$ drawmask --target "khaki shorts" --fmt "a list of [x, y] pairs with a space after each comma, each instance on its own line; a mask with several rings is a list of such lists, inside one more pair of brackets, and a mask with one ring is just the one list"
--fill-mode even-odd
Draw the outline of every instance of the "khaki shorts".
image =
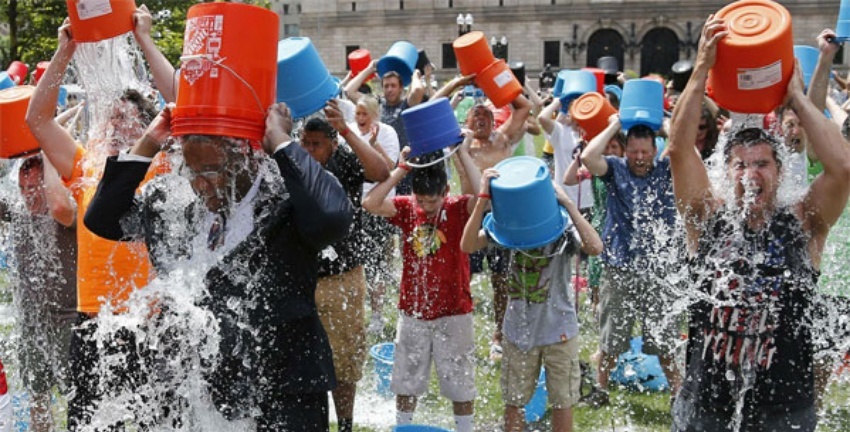
[[475, 380], [475, 363], [473, 321], [472, 314], [458, 315], [439, 318], [432, 320], [419, 320], [400, 313], [398, 328], [395, 344], [395, 357], [392, 374], [391, 389], [396, 395], [413, 396], [422, 396], [427, 390], [430, 378], [432, 360], [435, 365], [442, 395], [455, 403], [472, 401], [476, 397]]
[[503, 354], [500, 384], [501, 382], [503, 400], [506, 406], [522, 407], [529, 403], [535, 391], [540, 374], [541, 366], [545, 366], [546, 380], [549, 402], [553, 409], [563, 409], [570, 408], [578, 402], [580, 397], [581, 372], [578, 354], [579, 348], [579, 338], [575, 337], [564, 342], [550, 345], [534, 347], [529, 352], [523, 352], [507, 339], [503, 340]]
[[364, 303], [366, 288], [364, 272], [361, 266], [341, 274], [319, 278], [315, 297], [320, 318], [328, 335], [333, 354], [333, 361], [338, 381], [352, 383], [360, 380], [365, 359], [366, 351], [366, 335], [364, 317]]

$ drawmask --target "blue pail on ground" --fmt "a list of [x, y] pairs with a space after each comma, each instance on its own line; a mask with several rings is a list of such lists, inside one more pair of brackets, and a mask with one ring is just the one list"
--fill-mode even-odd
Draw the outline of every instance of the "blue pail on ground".
[[410, 158], [424, 154], [434, 152], [459, 143], [463, 141], [463, 136], [450, 103], [447, 98], [443, 97], [426, 102], [405, 110], [401, 114], [411, 151]]
[[645, 125], [656, 131], [660, 129], [663, 120], [664, 94], [664, 87], [659, 81], [651, 79], [635, 79], [626, 81], [623, 88], [623, 94], [620, 105], [620, 117], [622, 128], [627, 130], [636, 125]]
[[548, 399], [548, 392], [546, 386], [546, 380], [545, 369], [541, 368], [541, 370], [536, 388], [531, 400], [529, 402], [525, 407], [525, 421], [529, 423], [538, 421], [543, 418], [546, 410]]
[[[575, 99], [588, 92], [596, 91], [597, 87], [597, 83], [596, 76], [590, 70], [566, 70], [564, 74], [564, 81], [563, 88], [558, 96], [561, 100], [562, 107], [566, 107]], [[559, 72], [559, 77], [562, 75]]]
[[450, 430], [432, 426], [420, 425], [406, 425], [396, 426], [391, 430], [394, 432], [452, 432]]
[[14, 81], [10, 75], [7, 72], [3, 71], [4, 72], [0, 72], [0, 90], [1, 90], [13, 87], [16, 85]]
[[419, 57], [418, 49], [408, 41], [396, 41], [390, 48], [384, 56], [379, 59], [376, 66], [379, 76], [382, 77], [389, 71], [396, 71], [401, 77], [403, 86], [409, 85]]
[[376, 344], [370, 348], [370, 354], [373, 359], [376, 378], [376, 392], [383, 397], [389, 398], [394, 396], [390, 386], [394, 359], [394, 342]]
[[517, 249], [530, 249], [546, 245], [557, 239], [568, 225], [569, 218], [565, 210], [558, 204], [548, 169], [544, 161], [538, 158], [529, 156], [519, 156], [506, 159], [496, 165], [495, 169], [499, 171], [499, 177], [491, 180], [492, 212], [485, 217], [483, 224], [484, 228], [493, 239], [502, 246]]
[[12, 398], [12, 403], [14, 414], [14, 431], [19, 432], [25, 432], [29, 430], [30, 411], [29, 408], [29, 395], [25, 391], [14, 395]]
[[618, 357], [615, 369], [611, 373], [610, 380], [624, 386], [629, 389], [642, 392], [649, 391], [663, 391], [670, 387], [660, 363], [658, 356], [646, 354], [642, 353], [642, 337], [639, 336], [634, 338], [630, 341], [631, 349]]
[[339, 95], [339, 80], [330, 74], [310, 39], [306, 37], [290, 37], [279, 42], [277, 58], [277, 78], [276, 101], [285, 102], [290, 109], [293, 118], [301, 118], [309, 115], [323, 108], [329, 100]]
[[802, 70], [805, 88], [808, 88], [816, 66], [818, 62], [819, 52], [818, 48], [804, 45], [794, 45], [794, 55], [799, 61]]
[[838, 42], [845, 42], [850, 40], [850, 0], [841, 0], [839, 10], [835, 31], [837, 38], [836, 38]]

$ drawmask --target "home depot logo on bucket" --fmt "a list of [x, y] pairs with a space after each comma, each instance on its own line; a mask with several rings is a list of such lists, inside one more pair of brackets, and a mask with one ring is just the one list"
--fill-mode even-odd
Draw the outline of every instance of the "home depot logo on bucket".
[[[220, 55], [222, 44], [222, 35], [224, 18], [221, 14], [195, 17], [188, 19], [186, 24], [185, 37], [186, 42], [183, 57], [187, 60], [184, 65], [183, 76], [190, 85], [194, 84], [197, 80], [209, 72], [211, 78], [217, 78], [220, 73], [218, 63], [223, 59]], [[199, 57], [192, 56], [204, 55], [209, 61]]]

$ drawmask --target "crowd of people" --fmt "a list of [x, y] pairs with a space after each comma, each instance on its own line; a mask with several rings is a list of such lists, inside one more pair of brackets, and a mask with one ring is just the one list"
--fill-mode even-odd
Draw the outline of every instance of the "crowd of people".
[[[594, 407], [609, 404], [609, 376], [640, 325], [646, 353], [657, 354], [669, 384], [673, 430], [813, 431], [829, 377], [850, 344], [847, 328], [813, 319], [849, 302], [818, 287], [827, 242], [831, 226], [842, 222], [850, 193], [850, 116], [836, 95], [846, 94], [847, 81], [830, 82], [830, 67], [839, 48], [830, 29], [818, 36], [819, 62], [807, 84], [797, 66], [780, 107], [753, 125], [723, 110], [706, 95], [706, 81], [727, 31], [725, 21], [708, 17], [689, 79], [683, 89], [668, 88], [669, 116], [659, 130], [640, 124], [625, 129], [616, 113], [602, 132], [590, 137], [569, 117], [569, 101], [524, 82], [524, 93], [498, 110], [482, 98], [468, 108], [456, 152], [412, 157], [402, 115], [404, 110], [445, 97], [456, 107], [475, 76], [460, 76], [432, 89], [432, 65], [413, 73], [407, 91], [398, 72], [387, 72], [370, 88], [375, 63], [342, 82], [343, 93], [314, 114], [295, 120], [283, 102], [268, 107], [262, 141], [220, 135], [172, 134], [176, 71], [152, 43], [150, 12], [142, 5], [134, 15], [134, 35], [165, 105], [160, 109], [138, 90], [124, 89], [107, 108], [109, 118], [81, 144], [56, 115], [58, 89], [78, 47], [67, 19], [58, 31], [57, 51], [36, 87], [25, 119], [42, 150], [10, 169], [21, 199], [3, 198], [2, 213], [12, 232], [21, 378], [31, 397], [31, 430], [48, 431], [57, 427], [50, 405], [54, 388], [68, 397], [68, 430], [114, 430], [127, 423], [137, 430], [199, 427], [179, 382], [157, 394], [141, 393], [122, 418], [109, 417], [110, 404], [155, 379], [145, 373], [170, 359], [169, 340], [151, 342], [134, 322], [123, 329], [106, 329], [107, 318], [128, 313], [134, 293], [177, 272], [195, 278], [204, 289], [192, 301], [209, 316], [216, 342], [214, 355], [200, 363], [208, 401], [226, 421], [260, 431], [328, 431], [331, 397], [339, 432], [354, 430], [357, 386], [363, 375], [369, 332], [380, 333], [386, 325], [383, 303], [387, 289], [399, 292], [392, 382], [398, 426], [413, 423], [418, 400], [428, 391], [433, 363], [442, 396], [451, 401], [456, 431], [474, 431], [476, 358], [471, 274], [489, 271], [495, 330], [490, 337], [490, 361], [499, 362], [505, 431], [525, 431], [523, 408], [533, 395], [541, 367], [545, 367], [553, 432], [573, 430], [573, 407], [580, 402], [578, 291], [587, 273], [588, 298], [598, 325], [598, 345], [595, 389], [585, 401]], [[495, 205], [491, 185], [501, 177], [497, 165], [524, 151], [523, 139], [542, 131], [546, 144], [539, 158], [548, 164], [554, 198], [563, 209], [559, 234], [529, 249], [512, 245], [481, 225]], [[617, 107], [626, 75], [610, 70], [614, 83], [606, 86], [606, 97]], [[177, 312], [165, 297], [148, 306], [150, 322]], [[685, 369], [676, 366], [677, 342], [686, 335]], [[781, 195], [788, 181], [801, 191], [795, 201]]]

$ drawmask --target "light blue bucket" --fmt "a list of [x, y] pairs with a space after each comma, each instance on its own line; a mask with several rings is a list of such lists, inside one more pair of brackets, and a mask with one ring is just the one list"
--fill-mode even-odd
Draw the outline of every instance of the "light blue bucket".
[[528, 423], [535, 422], [541, 420], [545, 414], [548, 400], [548, 392], [546, 386], [546, 378], [545, 369], [541, 368], [541, 370], [536, 388], [531, 400], [529, 402], [525, 407], [525, 421]]
[[330, 74], [310, 39], [306, 37], [291, 37], [278, 42], [278, 62], [276, 100], [280, 102], [285, 102], [290, 109], [293, 118], [303, 118], [323, 108], [329, 100], [337, 96], [340, 92], [339, 79]]
[[4, 72], [0, 72], [0, 90], [2, 90], [16, 86], [15, 82], [12, 78], [7, 72], [3, 71]]
[[645, 125], [655, 131], [659, 130], [663, 122], [664, 110], [664, 87], [660, 82], [652, 79], [633, 79], [625, 82], [620, 107], [620, 119], [623, 130], [627, 130], [636, 125]]
[[432, 426], [420, 425], [412, 425], [406, 425], [396, 426], [391, 430], [394, 432], [453, 432], [450, 430]]
[[[60, 85], [59, 88], [57, 99], [57, 105], [62, 108], [64, 109], [67, 105], [68, 91], [67, 87], [63, 85]], [[160, 110], [163, 108], [159, 108]]]
[[463, 141], [463, 136], [450, 103], [447, 98], [443, 97], [426, 102], [405, 110], [401, 114], [411, 151], [410, 158], [425, 154], [434, 152], [459, 143]]
[[370, 348], [370, 354], [373, 359], [376, 378], [376, 392], [381, 396], [387, 398], [393, 397], [393, 393], [390, 385], [394, 359], [394, 342], [376, 344]]
[[819, 54], [819, 50], [814, 47], [803, 45], [794, 45], [794, 55], [799, 61], [802, 70], [805, 88], [808, 88], [810, 83], [816, 66], [818, 62]]
[[24, 392], [15, 394], [12, 398], [12, 403], [14, 415], [14, 426], [13, 430], [16, 432], [25, 432], [29, 430], [30, 410], [30, 402], [28, 393]]
[[558, 204], [548, 169], [544, 161], [538, 158], [529, 156], [517, 156], [503, 160], [494, 167], [499, 173], [499, 177], [491, 179], [490, 188], [492, 212], [485, 217], [483, 224], [485, 230], [492, 239], [502, 246], [513, 249], [531, 249], [547, 245], [560, 237], [568, 225], [569, 218], [565, 209]]
[[563, 90], [565, 80], [568, 74], [569, 70], [565, 69], [561, 69], [558, 73], [554, 84], [552, 88], [552, 93], [553, 97], [557, 97], [559, 98]]
[[850, 0], [841, 0], [839, 10], [838, 17], [835, 29], [836, 37], [836, 42], [842, 43], [850, 40]]
[[387, 72], [396, 71], [400, 76], [404, 87], [410, 84], [419, 56], [418, 50], [412, 43], [405, 41], [396, 41], [390, 48], [384, 56], [379, 59], [376, 66], [379, 76], [383, 77]]
[[567, 107], [571, 101], [586, 93], [596, 91], [597, 89], [597, 80], [595, 75], [590, 70], [566, 70], [564, 74], [564, 82], [563, 87], [558, 97], [561, 99], [562, 107]]

